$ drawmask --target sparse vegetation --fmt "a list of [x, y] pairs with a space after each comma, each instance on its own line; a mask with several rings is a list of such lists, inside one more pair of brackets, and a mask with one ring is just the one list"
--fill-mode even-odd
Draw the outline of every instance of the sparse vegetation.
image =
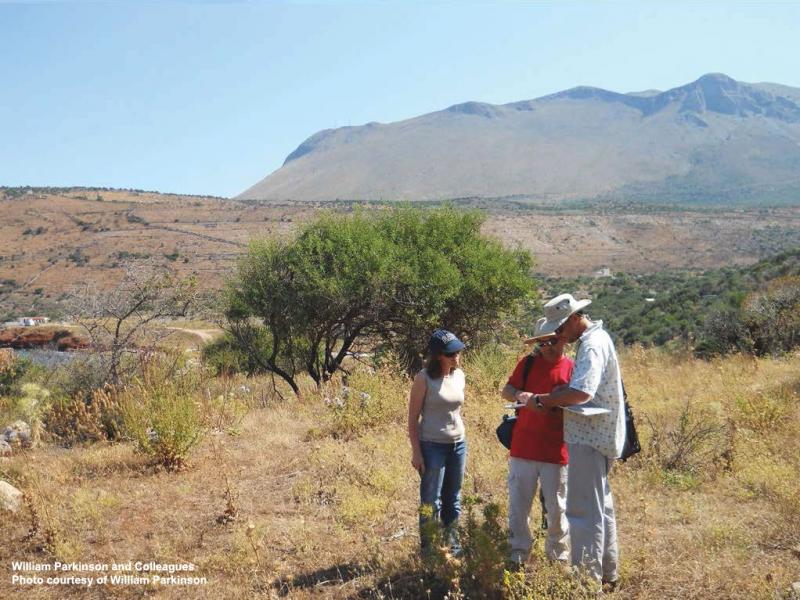
[[[115, 542], [121, 554], [193, 560], [210, 582], [206, 592], [218, 597], [246, 596], [255, 584], [292, 598], [416, 598], [420, 597], [593, 598], [591, 587], [545, 561], [541, 534], [525, 570], [505, 570], [505, 452], [494, 438], [500, 387], [518, 354], [508, 347], [488, 345], [466, 353], [467, 395], [465, 415], [470, 445], [465, 493], [474, 502], [462, 521], [465, 555], [457, 560], [443, 552], [427, 567], [417, 560], [417, 480], [408, 462], [408, 447], [403, 424], [408, 381], [396, 363], [372, 368], [353, 361], [345, 395], [339, 374], [319, 390], [305, 378], [303, 401], [257, 401], [256, 389], [272, 390], [268, 377], [210, 379], [196, 368], [165, 378], [164, 365], [124, 389], [110, 404], [138, 408], [119, 422], [135, 442], [76, 446], [67, 453], [53, 453], [48, 446], [29, 451], [47, 460], [31, 460], [23, 453], [0, 465], [1, 475], [35, 499], [37, 532], [15, 546], [14, 558], [35, 560], [41, 550], [80, 559], [111, 560], [106, 546], [88, 542], [122, 535], [126, 542]], [[794, 547], [800, 537], [800, 502], [794, 482], [799, 465], [798, 355], [758, 358], [736, 355], [709, 362], [662, 350], [633, 347], [622, 352], [627, 388], [643, 425], [640, 432], [645, 452], [612, 471], [622, 555], [622, 585], [611, 597], [772, 598], [796, 578]], [[0, 522], [1, 534], [20, 541], [32, 527], [32, 513]], [[166, 477], [150, 469], [153, 462], [181, 470]], [[678, 548], [690, 548], [696, 562], [691, 570], [681, 568], [687, 558]], [[182, 527], [163, 529], [158, 523], [179, 521]], [[185, 592], [176, 589], [162, 592], [175, 599]]]
[[28, 228], [23, 231], [23, 235], [33, 235], [31, 236], [41, 235], [47, 232], [46, 228], [42, 226], [39, 226], [35, 228]]
[[71, 251], [67, 256], [67, 260], [73, 263], [79, 267], [83, 266], [89, 262], [89, 257], [85, 255], [83, 250], [80, 246]]
[[148, 225], [147, 221], [143, 218], [131, 212], [126, 215], [126, 220], [130, 223], [135, 224]]
[[[499, 391], [523, 347], [511, 328], [476, 337], [465, 358], [468, 387], [464, 413], [470, 447], [464, 491], [468, 508], [462, 523], [462, 558], [440, 551], [432, 563], [422, 564], [417, 555], [418, 479], [411, 467], [404, 423], [409, 382], [400, 346], [383, 342], [376, 330], [344, 354], [338, 368], [316, 381], [298, 364], [295, 380], [300, 396], [224, 337], [197, 355], [197, 333], [176, 336], [180, 351], [165, 350], [157, 332], [174, 324], [147, 319], [158, 312], [158, 302], [143, 301], [141, 329], [117, 322], [124, 309], [85, 321], [131, 337], [115, 387], [107, 386], [110, 342], [99, 343], [93, 359], [45, 369], [0, 352], [0, 429], [17, 418], [32, 424], [34, 442], [0, 461], [0, 478], [23, 490], [25, 509], [0, 521], [0, 564], [15, 560], [127, 561], [131, 556], [179, 563], [190, 559], [210, 581], [201, 593], [209, 597], [372, 598], [591, 598], [596, 590], [545, 559], [541, 534], [525, 569], [508, 571], [505, 559], [506, 453], [493, 436], [501, 412]], [[622, 556], [622, 584], [609, 598], [786, 598], [789, 584], [797, 579], [797, 547], [800, 542], [800, 495], [796, 483], [800, 465], [800, 357], [796, 349], [797, 254], [791, 252], [748, 268], [577, 281], [594, 295], [592, 312], [629, 343], [621, 352], [627, 390], [637, 411], [644, 452], [612, 470]], [[336, 263], [340, 248], [310, 234], [297, 271], [328, 293], [338, 292], [336, 281], [358, 283], [345, 270], [376, 262], [409, 286], [401, 299], [424, 297], [427, 267], [438, 268], [434, 253], [409, 256], [424, 230], [410, 218], [402, 261], [421, 270], [394, 273], [395, 263], [356, 249], [341, 253], [356, 262]], [[0, 299], [19, 298], [5, 314], [26, 314], [37, 288], [58, 296], [44, 280], [22, 271], [22, 255], [7, 251]], [[692, 355], [703, 321], [718, 308], [723, 331], [710, 337], [728, 344], [702, 361]], [[93, 256], [161, 255], [179, 243], [165, 239], [153, 244], [91, 251]], [[108, 190], [101, 205], [85, 190], [57, 191], [71, 201], [83, 194], [98, 212], [121, 202], [118, 190]], [[409, 341], [445, 313], [408, 310], [422, 323]], [[309, 220], [286, 203], [274, 224]], [[23, 590], [33, 598], [62, 597], [64, 590], [43, 587]], [[139, 590], [169, 598], [186, 598], [185, 587]], [[474, 259], [469, 245], [452, 244], [446, 252], [460, 260]], [[651, 288], [658, 292], [648, 311], [629, 298], [650, 297]], [[343, 267], [334, 277], [317, 279], [321, 266]], [[271, 349], [269, 335], [250, 340], [265, 353]], [[33, 203], [41, 192], [24, 188], [17, 196]], [[118, 225], [138, 233], [143, 230], [125, 226], [126, 203], [118, 212]], [[154, 224], [172, 222], [174, 213], [163, 219], [141, 209]], [[493, 278], [462, 278], [474, 288]], [[322, 293], [313, 306], [333, 311]], [[44, 238], [26, 237], [27, 253]], [[325, 351], [305, 355], [325, 364]], [[435, 280], [449, 294], [451, 279]], [[677, 336], [689, 340], [652, 347]]]

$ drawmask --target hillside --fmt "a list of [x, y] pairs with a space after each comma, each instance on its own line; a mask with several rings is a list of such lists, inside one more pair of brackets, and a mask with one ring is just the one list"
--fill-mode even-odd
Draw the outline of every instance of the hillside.
[[623, 94], [592, 87], [581, 86], [539, 98], [499, 105], [471, 101], [400, 122], [367, 124], [320, 131], [301, 143], [287, 158], [283, 166], [240, 194], [239, 199], [322, 201], [339, 199], [412, 200], [464, 198], [513, 198], [528, 201], [560, 201], [580, 199], [633, 199], [651, 202], [729, 203], [794, 202], [800, 201], [800, 103], [800, 90], [775, 84], [747, 84], [721, 74], [707, 74], [693, 82], [667, 91]]
[[[100, 287], [112, 285], [121, 275], [124, 261], [148, 258], [172, 267], [181, 274], [196, 273], [202, 289], [218, 289], [252, 237], [287, 236], [321, 209], [353, 211], [353, 204], [274, 203], [172, 195], [120, 190], [0, 188], [0, 237], [6, 242], [0, 252], [0, 320], [34, 312], [56, 316], [65, 294], [78, 282], [94, 282]], [[632, 204], [557, 208], [508, 203], [465, 204], [486, 210], [485, 232], [510, 246], [519, 244], [533, 253], [542, 276], [589, 276], [605, 266], [613, 272], [650, 273], [665, 269], [707, 269], [753, 263], [761, 258], [800, 245], [800, 210], [796, 207], [749, 209], [691, 210]], [[379, 210], [383, 207], [364, 205], [366, 209]]]
[[778, 277], [800, 276], [800, 247], [744, 267], [728, 267], [697, 272], [687, 271], [675, 271], [634, 275], [620, 273], [613, 277], [593, 278], [547, 278], [544, 283], [549, 295], [567, 291], [591, 298], [593, 303], [588, 312], [602, 318], [607, 327], [625, 345], [635, 344], [660, 345], [674, 339], [693, 341], [705, 320], [713, 311], [737, 309], [746, 295], [761, 288]]

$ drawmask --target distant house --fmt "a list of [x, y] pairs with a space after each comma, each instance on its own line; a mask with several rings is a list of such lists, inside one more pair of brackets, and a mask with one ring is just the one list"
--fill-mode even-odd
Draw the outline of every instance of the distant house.
[[23, 326], [34, 326], [48, 323], [50, 319], [46, 317], [23, 317], [20, 321]]
[[611, 271], [609, 267], [604, 267], [594, 272], [594, 277], [597, 278], [608, 277], [612, 277], [612, 275]]

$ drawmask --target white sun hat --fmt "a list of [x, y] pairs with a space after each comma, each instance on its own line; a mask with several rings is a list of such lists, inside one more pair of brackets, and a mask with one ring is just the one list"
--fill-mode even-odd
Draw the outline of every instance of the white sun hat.
[[543, 317], [536, 322], [534, 329], [533, 336], [526, 339], [524, 341], [525, 344], [535, 343], [541, 341], [541, 340], [555, 337], [555, 333], [542, 333], [542, 326], [546, 323], [546, 319]]
[[590, 304], [592, 300], [577, 300], [570, 294], [561, 294], [547, 302], [544, 306], [544, 322], [539, 329], [541, 335], [552, 334], [573, 314], [579, 311]]

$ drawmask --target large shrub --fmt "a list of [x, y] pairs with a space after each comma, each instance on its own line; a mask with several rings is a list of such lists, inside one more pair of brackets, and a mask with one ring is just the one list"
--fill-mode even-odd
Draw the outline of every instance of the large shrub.
[[450, 209], [428, 210], [401, 208], [370, 215], [362, 213], [346, 216], [326, 215], [303, 228], [293, 241], [254, 241], [226, 292], [227, 327], [237, 343], [264, 370], [280, 376], [299, 394], [296, 377], [305, 372], [317, 383], [327, 380], [339, 369], [347, 356], [356, 351], [392, 351], [407, 369], [418, 367], [428, 334], [436, 327], [447, 327], [472, 343], [492, 332], [508, 312], [532, 291], [531, 258], [526, 252], [505, 250], [500, 243], [480, 234], [481, 214]]
[[752, 294], [745, 299], [742, 308], [744, 319], [748, 326], [756, 354], [762, 355], [771, 354], [775, 355], [794, 349], [800, 342], [800, 276], [778, 278], [765, 289]]
[[696, 351], [701, 356], [721, 355], [739, 351], [751, 352], [759, 356], [770, 355], [778, 355], [792, 350], [800, 344], [800, 277], [788, 276], [776, 279], [762, 289], [748, 295], [743, 301], [739, 309], [714, 312], [706, 320], [701, 331]]

